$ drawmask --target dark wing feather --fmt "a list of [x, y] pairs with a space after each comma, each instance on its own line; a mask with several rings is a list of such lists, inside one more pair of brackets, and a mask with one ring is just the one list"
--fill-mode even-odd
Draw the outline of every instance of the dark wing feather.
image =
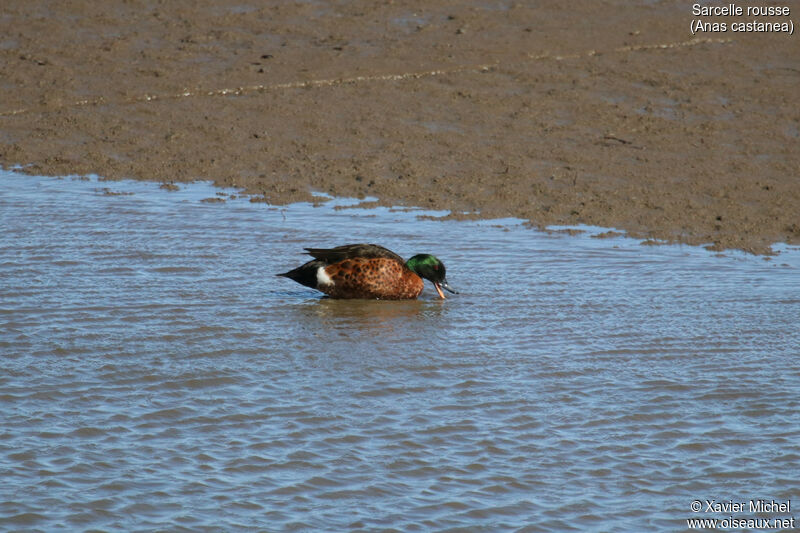
[[328, 249], [320, 248], [305, 248], [308, 254], [312, 256], [314, 259], [323, 261], [329, 264], [333, 264], [347, 259], [356, 258], [387, 258], [396, 260], [403, 264], [405, 263], [402, 257], [395, 253], [381, 246], [373, 244], [351, 244]]

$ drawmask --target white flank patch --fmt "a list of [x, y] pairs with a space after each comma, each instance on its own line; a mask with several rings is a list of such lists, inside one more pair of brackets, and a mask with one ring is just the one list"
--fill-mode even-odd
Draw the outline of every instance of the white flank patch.
[[333, 285], [331, 278], [327, 274], [324, 267], [319, 267], [316, 274], [317, 282], [318, 286], [326, 286]]

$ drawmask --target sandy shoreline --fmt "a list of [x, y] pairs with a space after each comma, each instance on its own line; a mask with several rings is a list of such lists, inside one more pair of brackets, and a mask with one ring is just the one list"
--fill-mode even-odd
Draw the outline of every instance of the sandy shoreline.
[[656, 2], [633, 7], [624, 2], [477, 3], [456, 7], [435, 2], [373, 4], [357, 0], [343, 5], [186, 2], [107, 2], [101, 13], [93, 2], [7, 1], [0, 18], [0, 165], [46, 175], [87, 174], [168, 182], [211, 180], [222, 186], [238, 186], [275, 204], [308, 199], [312, 189], [340, 196], [375, 196], [385, 205], [413, 205], [487, 217], [515, 216], [537, 225], [582, 223], [623, 229], [633, 236], [766, 253], [773, 242], [800, 243], [800, 103], [798, 96], [800, 42], [795, 35], [727, 32], [691, 36], [691, 2]]

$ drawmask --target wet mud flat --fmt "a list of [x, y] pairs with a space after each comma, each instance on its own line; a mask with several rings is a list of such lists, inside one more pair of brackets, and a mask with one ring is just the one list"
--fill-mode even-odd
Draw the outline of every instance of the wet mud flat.
[[[87, 174], [165, 182], [211, 180], [221, 186], [237, 186], [274, 204], [310, 199], [315, 190], [345, 197], [374, 197], [384, 206], [401, 205], [450, 210], [454, 218], [518, 217], [538, 226], [579, 223], [624, 229], [632, 236], [768, 253], [773, 242], [800, 243], [800, 118], [798, 114], [798, 37], [778, 32], [691, 32], [692, 4], [681, 1], [643, 2], [492, 2], [312, 3], [106, 2], [100, 12], [92, 2], [5, 1], [0, 24], [0, 165], [24, 165], [25, 172], [54, 175]], [[785, 22], [786, 16], [764, 16], [764, 21]]]
[[[693, 500], [759, 498], [781, 502], [796, 498], [800, 465], [800, 397], [797, 318], [800, 314], [800, 249], [784, 246], [777, 257], [758, 257], [742, 252], [715, 253], [693, 246], [646, 246], [602, 228], [559, 228], [543, 233], [514, 220], [433, 221], [447, 212], [376, 207], [364, 209], [353, 199], [275, 206], [239, 197], [238, 191], [197, 184], [163, 188], [153, 183], [75, 178], [55, 179], [0, 172], [0, 354], [0, 528], [14, 531], [93, 530], [197, 530], [444, 531], [456, 528], [511, 531], [685, 531]], [[354, 241], [378, 242], [405, 256], [432, 251], [448, 265], [448, 280], [461, 291], [442, 302], [428, 285], [419, 300], [398, 302], [326, 300], [314, 291], [273, 275], [302, 261], [302, 247], [341, 244], [344, 233]], [[726, 519], [729, 513], [703, 513], [704, 518]]]

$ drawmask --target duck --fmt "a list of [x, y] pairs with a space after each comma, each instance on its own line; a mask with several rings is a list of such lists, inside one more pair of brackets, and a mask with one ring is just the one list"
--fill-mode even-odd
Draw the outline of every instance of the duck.
[[333, 299], [366, 299], [399, 300], [416, 299], [424, 289], [424, 279], [431, 281], [440, 299], [445, 299], [443, 289], [454, 294], [459, 293], [447, 283], [445, 265], [432, 254], [418, 254], [405, 261], [402, 257], [382, 246], [374, 244], [349, 244], [330, 248], [303, 248], [313, 259], [294, 269], [277, 275], [291, 279], [300, 284], [320, 291]]

